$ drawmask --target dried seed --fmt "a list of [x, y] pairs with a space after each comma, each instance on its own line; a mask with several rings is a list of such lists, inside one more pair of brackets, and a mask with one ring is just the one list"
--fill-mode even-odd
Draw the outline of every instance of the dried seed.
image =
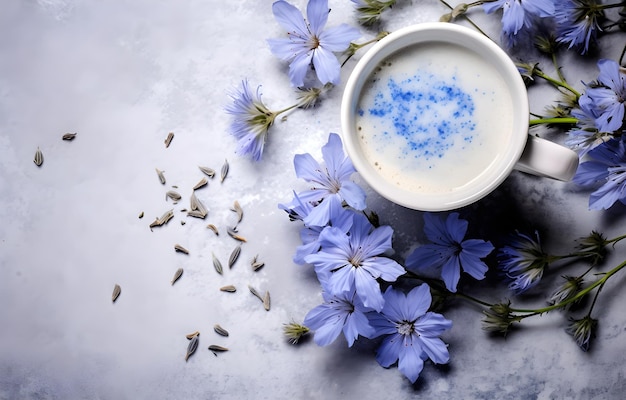
[[259, 254], [255, 255], [251, 262], [251, 266], [253, 270], [255, 272], [262, 268], [265, 265], [264, 262], [262, 262], [258, 261], [258, 255]]
[[166, 201], [167, 199], [168, 198], [173, 200], [174, 201], [178, 201], [182, 199], [181, 195], [177, 192], [173, 190], [171, 190], [166, 192]]
[[221, 181], [222, 183], [225, 179], [229, 171], [229, 164], [227, 160], [226, 159], [221, 169]]
[[138, 217], [139, 219], [143, 218], [144, 214], [143, 210], [142, 213], [141, 211]]
[[75, 138], [77, 134], [75, 133], [66, 133], [62, 136], [62, 140], [70, 141], [74, 139]]
[[208, 184], [208, 182], [206, 178], [202, 178], [193, 188], [193, 190], [196, 190], [203, 187], [204, 186]]
[[165, 175], [164, 177], [164, 171], [162, 171], [157, 168], [155, 168], [156, 171], [159, 179], [162, 185], [166, 183]]
[[256, 297], [261, 301], [263, 301], [263, 296], [254, 288], [250, 285], [248, 285], [249, 291]]
[[190, 356], [195, 352], [198, 346], [199, 338], [199, 334], [192, 337], [188, 346], [186, 355], [185, 357], [185, 361], [187, 361]]
[[112, 302], [115, 302], [121, 293], [121, 287], [117, 284], [115, 284], [112, 295]]
[[206, 226], [208, 227], [207, 228], [212, 230], [215, 234], [216, 235], [218, 236], [219, 234], [219, 232], [217, 228], [214, 224], [210, 224]]
[[187, 335], [186, 336], [187, 339], [191, 340], [193, 337], [201, 335], [199, 331], [196, 331], [192, 333]]
[[179, 244], [175, 244], [174, 248], [176, 252], [180, 252], [185, 254], [189, 254], [189, 251], [185, 248]]
[[167, 210], [160, 218], [156, 218], [154, 222], [153, 222], [148, 226], [151, 228], [164, 225], [172, 219], [174, 215], [172, 210]]
[[266, 311], [269, 311], [270, 309], [270, 295], [269, 291], [266, 291], [263, 297], [262, 302], [263, 300], [263, 305]]
[[219, 274], [221, 275], [223, 273], [223, 269], [221, 263], [214, 253], [212, 253], [213, 263], [214, 267]]
[[170, 144], [174, 137], [174, 133], [173, 132], [169, 132], [166, 138], [164, 144], [165, 142], [165, 147], [168, 148]]
[[229, 228], [231, 227], [227, 228], [227, 231], [230, 236], [236, 240], [243, 242], [247, 242], [247, 240], [243, 237], [239, 235], [237, 229], [235, 228]]
[[264, 267], [265, 263], [263, 262], [255, 262], [251, 264], [251, 266], [254, 272], [258, 271], [259, 270]]
[[207, 167], [199, 166], [199, 169], [210, 178], [213, 178], [215, 175], [215, 171], [212, 169]]
[[43, 163], [43, 155], [41, 151], [38, 146], [34, 158], [34, 162], [39, 168]]
[[236, 287], [232, 285], [228, 285], [220, 288], [220, 291], [229, 292], [231, 293], [236, 292]]
[[215, 324], [214, 327], [215, 332], [222, 336], [228, 337], [229, 336], [229, 332], [225, 329], [220, 326], [219, 324]]
[[187, 223], [183, 220], [179, 221], [181, 222], [181, 225], [185, 225]]
[[173, 278], [171, 282], [171, 285], [175, 285], [174, 284], [178, 279], [180, 279], [183, 274], [183, 268], [179, 268], [175, 273]]
[[234, 265], [238, 258], [241, 252], [241, 247], [239, 244], [231, 253], [228, 264], [230, 269]]
[[227, 348], [222, 346], [216, 345], [211, 345], [207, 348], [210, 350], [214, 352], [224, 352], [230, 350]]
[[240, 205], [238, 201], [235, 201], [231, 210], [237, 214], [238, 220], [237, 222], [239, 223], [242, 221], [243, 215], [243, 210]]
[[190, 197], [190, 205], [191, 211], [188, 212], [188, 216], [191, 216], [204, 219], [208, 213], [208, 211], [204, 205], [197, 197], [194, 191]]

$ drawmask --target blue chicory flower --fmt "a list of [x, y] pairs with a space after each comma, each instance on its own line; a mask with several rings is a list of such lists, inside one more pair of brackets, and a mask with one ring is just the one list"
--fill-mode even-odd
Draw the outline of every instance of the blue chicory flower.
[[591, 193], [589, 200], [589, 208], [594, 210], [607, 209], [611, 207], [617, 200], [626, 205], [626, 143], [624, 138], [620, 139], [612, 139], [599, 145], [588, 152], [588, 157], [592, 160], [581, 163], [573, 179], [574, 182], [583, 186], [589, 186], [602, 184], [598, 189]]
[[447, 218], [431, 213], [424, 213], [424, 231], [427, 237], [432, 243], [421, 246], [408, 256], [406, 262], [406, 268], [417, 272], [422, 269], [441, 269], [441, 276], [448, 290], [455, 293], [462, 269], [477, 280], [483, 279], [488, 269], [487, 265], [481, 260], [492, 252], [494, 248], [490, 242], [478, 239], [464, 239], [468, 228], [468, 221], [459, 218], [459, 213], [450, 213]]
[[564, 143], [579, 153], [580, 159], [592, 149], [612, 137], [612, 133], [603, 132], [599, 131], [596, 122], [599, 116], [594, 106], [589, 97], [583, 96], [579, 99], [578, 108], [571, 109], [571, 116], [577, 119], [576, 127], [568, 131], [568, 138]]
[[553, 16], [555, 11], [555, 6], [552, 0], [496, 0], [483, 3], [483, 8], [485, 12], [489, 14], [501, 9], [503, 10], [502, 19], [502, 30], [510, 45], [514, 45], [518, 35], [522, 32], [524, 28], [528, 29], [533, 26], [533, 19], [536, 17], [544, 18]]
[[356, 171], [350, 159], [344, 155], [340, 136], [331, 132], [327, 144], [322, 147], [323, 160], [325, 165], [321, 165], [309, 154], [299, 154], [294, 157], [294, 164], [297, 176], [312, 184], [313, 188], [297, 194], [303, 202], [310, 202], [316, 205], [303, 220], [307, 226], [324, 226], [329, 222], [330, 202], [325, 200], [336, 196], [341, 202], [345, 201], [350, 206], [359, 211], [364, 210], [366, 206], [365, 199], [366, 195], [362, 188], [348, 179]]
[[267, 40], [272, 52], [281, 59], [290, 63], [289, 71], [290, 81], [293, 86], [300, 87], [304, 86], [304, 79], [312, 63], [317, 76], [322, 84], [331, 83], [337, 85], [340, 80], [340, 64], [333, 52], [341, 52], [347, 49], [351, 42], [361, 36], [358, 30], [345, 24], [324, 30], [330, 12], [327, 0], [309, 0], [307, 7], [307, 20], [305, 20], [301, 12], [293, 5], [281, 0], [274, 3], [272, 9], [277, 22], [288, 32], [288, 38], [272, 39]]
[[386, 335], [377, 352], [376, 358], [380, 365], [386, 368], [398, 361], [398, 369], [414, 384], [422, 370], [424, 360], [430, 358], [434, 363], [443, 364], [449, 362], [449, 354], [446, 344], [438, 337], [445, 331], [451, 328], [452, 322], [446, 319], [440, 314], [428, 311], [432, 301], [429, 286], [425, 283], [412, 289], [407, 295], [390, 286], [384, 293], [385, 304], [380, 313], [369, 313], [370, 324], [376, 329], [376, 336]]
[[624, 129], [626, 110], [626, 70], [622, 68], [616, 61], [612, 60], [603, 59], [598, 61], [598, 67], [600, 71], [596, 83], [590, 86], [581, 97], [582, 102], [588, 99], [598, 115], [596, 122], [598, 129], [603, 132], [617, 132], [621, 133]]
[[258, 161], [261, 159], [269, 129], [273, 123], [277, 114], [269, 110], [261, 100], [260, 85], [254, 93], [250, 88], [247, 80], [243, 80], [240, 89], [236, 90], [229, 94], [233, 102], [225, 106], [225, 111], [233, 116], [234, 118], [230, 126], [230, 132], [238, 141], [236, 153], [242, 156], [250, 156], [253, 160]]
[[599, 22], [604, 16], [604, 12], [597, 0], [556, 0], [556, 11], [555, 15], [556, 27], [556, 41], [567, 45], [570, 49], [575, 47], [580, 49], [581, 54], [587, 54], [590, 42], [595, 41], [598, 33], [602, 31]]
[[315, 331], [314, 340], [319, 346], [325, 346], [331, 344], [339, 335], [342, 330], [350, 348], [356, 339], [361, 336], [369, 338], [373, 336], [375, 332], [374, 328], [370, 325], [366, 315], [371, 309], [366, 308], [354, 290], [348, 292], [332, 294], [324, 289], [322, 293], [324, 299], [324, 303], [310, 310], [305, 317], [303, 324], [311, 329]]
[[[319, 236], [321, 232], [325, 227], [317, 226], [305, 226], [300, 233], [302, 244], [298, 247], [294, 256], [293, 261], [298, 264], [305, 264], [305, 257], [320, 250]], [[347, 233], [352, 225], [354, 211], [343, 207], [341, 203], [337, 197], [330, 197], [326, 200], [330, 202], [329, 215], [329, 221], [327, 226], [333, 226], [346, 233]]]
[[392, 228], [388, 226], [374, 228], [363, 214], [355, 213], [352, 225], [347, 233], [334, 226], [328, 226], [319, 234], [320, 251], [305, 257], [305, 261], [314, 265], [316, 271], [320, 281], [327, 282], [327, 288], [330, 293], [337, 294], [350, 292], [354, 289], [364, 305], [377, 311], [381, 310], [384, 302], [380, 287], [376, 279], [380, 278], [388, 282], [392, 282], [405, 272], [404, 268], [391, 259], [381, 255], [392, 249], [391, 240], [393, 232]]
[[497, 256], [499, 266], [505, 277], [509, 282], [509, 288], [517, 294], [520, 294], [534, 287], [541, 279], [545, 270], [548, 266], [550, 262], [549, 257], [542, 249], [538, 232], [535, 231], [536, 240], [527, 235], [518, 232], [510, 238], [509, 243], [505, 246], [499, 249]]

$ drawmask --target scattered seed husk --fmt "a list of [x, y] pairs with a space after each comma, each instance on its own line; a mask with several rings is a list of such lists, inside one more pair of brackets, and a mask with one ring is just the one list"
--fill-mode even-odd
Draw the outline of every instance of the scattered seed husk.
[[187, 223], [183, 220], [179, 221], [181, 222], [181, 225], [185, 225]]
[[232, 208], [230, 209], [237, 214], [238, 219], [237, 223], [239, 223], [242, 221], [243, 215], [243, 210], [237, 200], [235, 200]]
[[168, 198], [174, 200], [172, 201], [177, 201], [181, 200], [182, 196], [177, 192], [173, 190], [170, 190], [166, 192], [166, 199]]
[[229, 235], [230, 236], [236, 240], [243, 242], [247, 242], [247, 240], [243, 237], [239, 235], [237, 229], [235, 228], [229, 228], [231, 227], [227, 228], [227, 231]]
[[254, 288], [250, 285], [248, 285], [249, 291], [256, 297], [261, 301], [263, 301], [263, 296]]
[[62, 140], [70, 141], [74, 139], [75, 138], [77, 134], [75, 133], [66, 133], [62, 136]]
[[236, 292], [236, 287], [232, 285], [228, 285], [220, 288], [220, 291], [228, 292], [232, 293]]
[[227, 348], [222, 346], [216, 345], [211, 345], [207, 348], [211, 351], [216, 352], [224, 352], [230, 350]]
[[196, 190], [203, 187], [208, 184], [208, 182], [206, 178], [202, 178], [193, 188], [193, 190]]
[[270, 295], [269, 291], [266, 291], [264, 295], [262, 300], [265, 310], [268, 311], [270, 310]]
[[227, 337], [229, 336], [229, 332], [218, 324], [215, 324], [214, 327], [215, 332], [220, 335], [223, 336]]
[[112, 302], [116, 302], [117, 298], [120, 296], [121, 292], [121, 288], [119, 284], [115, 284], [112, 295]]
[[166, 183], [165, 175], [164, 177], [164, 171], [162, 171], [157, 168], [155, 168], [157, 175], [162, 185]]
[[238, 259], [241, 252], [241, 246], [239, 245], [234, 248], [234, 249], [231, 253], [228, 264], [230, 269], [234, 265], [237, 260]]
[[154, 222], [153, 222], [148, 226], [151, 228], [159, 226], [166, 224], [174, 217], [173, 210], [167, 210], [160, 218], [156, 218]]
[[214, 253], [212, 253], [213, 263], [215, 270], [221, 275], [223, 272], [222, 264], [221, 263]]
[[225, 179], [229, 171], [229, 164], [227, 160], [228, 159], [226, 159], [221, 169], [221, 181], [222, 183]]
[[175, 244], [174, 248], [176, 252], [180, 252], [185, 254], [189, 254], [189, 251], [181, 245], [179, 244]]
[[213, 178], [215, 175], [215, 170], [214, 170], [211, 168], [207, 167], [199, 166], [199, 169], [210, 178]]
[[34, 158], [34, 162], [39, 168], [43, 163], [43, 154], [40, 149], [38, 146]]
[[217, 236], [219, 236], [219, 232], [217, 228], [214, 224], [209, 224], [208, 223], [207, 228], [212, 230], [215, 234]]
[[171, 285], [175, 285], [173, 284], [180, 279], [183, 274], [184, 271], [183, 268], [179, 268], [175, 273], [173, 278], [171, 282]]
[[164, 144], [165, 142], [165, 147], [168, 148], [172, 141], [174, 137], [174, 133], [173, 132], [169, 132], [166, 138]]
[[259, 270], [264, 267], [265, 263], [264, 262], [260, 262], [256, 261], [258, 262], [253, 262], [251, 265], [253, 271], [255, 272]]
[[143, 210], [138, 216], [139, 219], [143, 218], [144, 214]]
[[208, 211], [204, 205], [197, 197], [194, 191], [190, 197], [190, 205], [191, 211], [187, 212], [188, 216], [204, 219], [208, 213]]
[[200, 334], [199, 330], [194, 332], [187, 335], [186, 336], [187, 339], [190, 340], [193, 338], [193, 337], [201, 335]]
[[199, 338], [199, 334], [192, 336], [188, 345], [187, 352], [185, 357], [185, 361], [187, 361], [191, 355], [195, 352], [198, 346]]

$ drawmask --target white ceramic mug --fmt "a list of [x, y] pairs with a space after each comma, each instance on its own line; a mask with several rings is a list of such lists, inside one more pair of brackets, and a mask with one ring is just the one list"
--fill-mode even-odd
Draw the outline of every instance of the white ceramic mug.
[[571, 179], [578, 167], [578, 155], [571, 150], [552, 142], [528, 134], [529, 111], [527, 90], [516, 67], [508, 55], [490, 39], [470, 29], [447, 23], [422, 23], [393, 32], [376, 44], [359, 60], [347, 82], [341, 105], [342, 135], [346, 150], [360, 175], [376, 191], [391, 201], [409, 208], [426, 211], [441, 211], [459, 208], [479, 200], [497, 188], [513, 169], [565, 181]]

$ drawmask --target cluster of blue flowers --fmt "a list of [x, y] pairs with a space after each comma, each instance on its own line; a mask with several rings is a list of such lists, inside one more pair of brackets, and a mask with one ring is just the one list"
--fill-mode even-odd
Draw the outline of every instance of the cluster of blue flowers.
[[594, 186], [598, 187], [590, 196], [589, 205], [590, 209], [608, 209], [617, 201], [626, 203], [626, 70], [613, 60], [599, 60], [598, 65], [600, 72], [596, 81], [588, 84], [585, 91], [578, 100], [578, 107], [571, 112], [578, 120], [576, 127], [569, 131], [570, 143], [576, 143], [582, 157], [585, 155], [591, 160], [581, 163], [573, 181], [581, 186]]
[[398, 368], [413, 382], [417, 379], [425, 361], [429, 359], [436, 363], [447, 363], [449, 358], [447, 347], [438, 336], [451, 327], [451, 322], [439, 314], [428, 311], [432, 300], [429, 286], [424, 282], [406, 294], [392, 285], [409, 270], [416, 273], [437, 274], [452, 293], [456, 290], [462, 270], [476, 279], [483, 279], [488, 268], [482, 259], [491, 253], [494, 248], [491, 243], [477, 239], [465, 239], [468, 223], [455, 213], [446, 216], [424, 213], [426, 235], [432, 243], [417, 248], [406, 260], [407, 269], [391, 258], [393, 229], [389, 226], [374, 226], [365, 214], [365, 192], [349, 178], [355, 171], [350, 159], [345, 156], [340, 136], [331, 133], [327, 144], [322, 147], [323, 163], [319, 163], [309, 154], [295, 155], [294, 162], [296, 174], [311, 185], [310, 189], [295, 194], [292, 202], [278, 206], [287, 212], [293, 221], [302, 221], [301, 244], [293, 258], [296, 263], [310, 265], [314, 268], [322, 289], [324, 303], [311, 310], [305, 318], [304, 324], [315, 331], [314, 341], [322, 346], [331, 344], [342, 332], [350, 347], [359, 337], [372, 338], [385, 336], [377, 354], [377, 361], [386, 368], [398, 361]]

